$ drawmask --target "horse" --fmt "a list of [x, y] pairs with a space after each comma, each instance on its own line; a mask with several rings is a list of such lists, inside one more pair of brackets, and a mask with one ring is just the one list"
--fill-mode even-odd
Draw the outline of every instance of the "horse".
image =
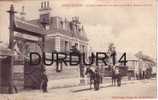
[[91, 68], [87, 67], [86, 70], [85, 75], [89, 74], [90, 80], [90, 88], [91, 90], [91, 85], [94, 83], [95, 73]]

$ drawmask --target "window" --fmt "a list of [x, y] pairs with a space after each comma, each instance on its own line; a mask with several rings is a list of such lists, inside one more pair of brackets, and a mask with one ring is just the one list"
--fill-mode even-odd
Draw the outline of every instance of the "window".
[[64, 45], [65, 43], [64, 47], [64, 50], [65, 52], [68, 51], [68, 41], [65, 41]]
[[78, 43], [75, 43], [75, 47], [78, 48]]
[[82, 52], [86, 51], [84, 50], [85, 48], [84, 44], [83, 46], [82, 44]]
[[60, 21], [61, 27], [63, 30], [63, 23], [64, 25], [63, 21]]

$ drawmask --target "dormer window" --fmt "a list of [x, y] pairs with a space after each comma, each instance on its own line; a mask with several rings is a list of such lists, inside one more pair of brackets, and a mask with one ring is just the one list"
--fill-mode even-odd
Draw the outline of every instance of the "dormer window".
[[63, 30], [63, 21], [60, 21], [60, 23]]
[[60, 24], [63, 25], [63, 21], [61, 21]]

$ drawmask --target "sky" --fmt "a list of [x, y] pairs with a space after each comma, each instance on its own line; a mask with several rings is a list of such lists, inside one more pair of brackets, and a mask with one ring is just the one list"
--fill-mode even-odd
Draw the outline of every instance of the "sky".
[[[97, 0], [51, 0], [50, 5], [52, 9], [51, 14], [53, 16], [60, 16], [64, 18], [66, 17], [70, 21], [72, 16], [79, 16], [81, 22], [84, 26], [89, 40], [89, 46], [91, 46], [93, 51], [106, 51], [109, 43], [114, 43], [116, 47], [116, 49], [120, 52], [125, 52], [134, 54], [138, 52], [138, 51], [142, 51], [145, 54], [150, 56], [154, 58], [156, 58], [156, 10], [154, 2], [154, 0], [150, 0], [151, 6], [127, 6], [110, 6], [94, 7], [80, 6], [82, 7], [76, 6], [70, 7], [64, 6], [62, 5], [69, 4], [77, 4], [79, 3], [84, 5], [89, 4], [96, 4]], [[5, 12], [9, 9], [10, 4], [14, 4], [15, 8], [17, 12], [20, 12], [23, 5], [25, 7], [26, 17], [27, 20], [40, 18], [39, 17], [39, 13], [38, 9], [40, 8], [40, 4], [42, 0], [25, 0], [21, 1], [19, 0], [14, 2], [8, 1], [0, 1], [0, 40], [4, 42], [4, 43], [8, 43], [8, 38], [9, 34], [8, 29], [9, 22], [8, 17], [9, 19], [8, 13]], [[149, 0], [144, 0], [144, 2], [147, 1], [149, 2]], [[17, 13], [17, 16], [19, 16], [19, 13]]]

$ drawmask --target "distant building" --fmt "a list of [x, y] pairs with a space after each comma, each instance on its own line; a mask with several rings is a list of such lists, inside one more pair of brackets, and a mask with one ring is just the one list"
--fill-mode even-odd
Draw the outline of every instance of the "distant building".
[[127, 64], [126, 64], [128, 68], [128, 72], [132, 73], [133, 77], [134, 75], [134, 73], [141, 73], [142, 71], [146, 71], [147, 69], [151, 69], [152, 72], [155, 72], [155, 68], [156, 64], [154, 61], [149, 58], [145, 57], [147, 58], [143, 57], [145, 58], [141, 58], [135, 57], [133, 55], [132, 59], [128, 59], [127, 62]]

